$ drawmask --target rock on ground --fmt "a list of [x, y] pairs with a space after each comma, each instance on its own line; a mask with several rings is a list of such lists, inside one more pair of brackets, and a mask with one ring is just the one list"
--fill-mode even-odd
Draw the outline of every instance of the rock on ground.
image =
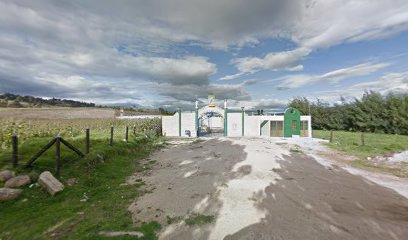
[[71, 186], [72, 186], [78, 183], [80, 181], [76, 178], [70, 178], [66, 180], [65, 183], [66, 185]]
[[52, 195], [52, 196], [61, 191], [64, 189], [64, 185], [57, 179], [48, 171], [46, 171], [41, 173], [38, 180], [38, 184], [43, 188], [50, 194]]
[[4, 182], [10, 179], [10, 178], [14, 177], [14, 172], [13, 172], [9, 170], [4, 170], [0, 172], [0, 182]]
[[21, 175], [19, 176], [18, 176], [11, 178], [5, 183], [5, 187], [10, 188], [18, 188], [27, 185], [31, 183], [30, 177], [27, 175]]
[[0, 188], [0, 201], [5, 201], [12, 200], [18, 197], [22, 192], [22, 190], [20, 189], [4, 188]]

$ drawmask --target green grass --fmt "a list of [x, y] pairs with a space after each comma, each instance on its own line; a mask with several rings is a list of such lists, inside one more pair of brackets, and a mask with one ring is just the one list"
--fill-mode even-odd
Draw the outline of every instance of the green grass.
[[174, 217], [166, 216], [167, 222], [167, 224], [171, 224], [179, 222], [184, 218], [181, 216], [176, 216]]
[[[15, 201], [0, 202], [0, 239], [107, 239], [97, 235], [99, 231], [109, 231], [130, 230], [143, 232], [145, 236], [141, 239], [156, 239], [155, 233], [161, 226], [156, 222], [148, 223], [140, 227], [133, 227], [130, 213], [127, 209], [131, 202], [141, 194], [139, 190], [143, 182], [133, 185], [120, 185], [125, 182], [125, 178], [140, 168], [139, 160], [147, 157], [151, 152], [160, 147], [163, 139], [157, 138], [142, 138], [134, 139], [128, 144], [122, 141], [115, 141], [113, 148], [107, 144], [105, 135], [92, 139], [91, 153], [84, 158], [80, 158], [66, 148], [62, 149], [62, 166], [60, 180], [63, 182], [70, 178], [77, 178], [80, 182], [72, 186], [66, 185], [64, 191], [52, 197], [38, 187], [25, 187], [23, 193]], [[34, 167], [30, 169], [17, 168], [17, 172], [26, 173], [35, 178], [44, 170], [48, 170], [54, 173], [55, 157], [55, 151], [53, 147], [43, 156], [34, 163]], [[30, 140], [22, 144], [20, 153], [24, 163], [33, 153], [40, 149], [51, 138], [31, 138]], [[84, 141], [83, 137], [69, 138], [69, 142], [76, 146], [83, 146]], [[134, 237], [123, 236], [114, 239], [134, 239]], [[7, 158], [7, 152], [2, 152], [0, 158]], [[86, 196], [90, 199], [85, 202], [79, 201]], [[10, 167], [3, 162], [1, 168]]]
[[407, 178], [408, 176], [407, 172], [402, 168], [400, 167], [390, 167], [380, 164], [375, 165], [365, 160], [355, 160], [351, 162], [351, 166], [353, 166], [359, 168], [368, 168], [377, 171], [381, 172], [385, 172], [389, 173], [398, 177]]
[[190, 226], [197, 225], [202, 225], [210, 223], [214, 221], [214, 216], [210, 215], [194, 214], [190, 215], [185, 221], [186, 224]]
[[[361, 143], [361, 132], [356, 132], [333, 131], [333, 143], [328, 143], [327, 145], [334, 149], [352, 154], [353, 155], [360, 158], [371, 157], [382, 155], [390, 154], [406, 150], [408, 150], [408, 136], [400, 135], [385, 134], [373, 133], [364, 133], [365, 143], [364, 147]], [[329, 140], [330, 136], [330, 131], [318, 130], [313, 130], [313, 137], [318, 138]]]

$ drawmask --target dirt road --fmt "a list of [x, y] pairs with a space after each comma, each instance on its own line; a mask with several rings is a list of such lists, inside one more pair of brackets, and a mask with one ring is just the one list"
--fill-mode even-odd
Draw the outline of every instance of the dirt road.
[[[159, 239], [312, 239], [408, 239], [408, 200], [394, 191], [376, 184], [362, 177], [354, 175], [335, 165], [325, 166], [307, 155], [305, 150], [284, 139], [265, 139], [259, 138], [225, 139], [221, 138], [192, 142], [174, 142], [164, 149], [152, 155], [146, 162], [154, 163], [152, 169], [146, 174], [137, 173], [128, 179], [129, 183], [142, 179], [147, 185], [146, 189], [149, 193], [136, 200], [129, 208], [132, 213], [135, 224], [155, 220], [160, 222], [163, 226]], [[206, 221], [200, 222], [198, 217], [203, 217]]]

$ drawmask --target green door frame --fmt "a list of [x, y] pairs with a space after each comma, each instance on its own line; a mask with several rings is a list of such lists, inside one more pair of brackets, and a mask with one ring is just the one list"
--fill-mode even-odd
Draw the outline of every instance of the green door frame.
[[[300, 135], [300, 111], [294, 108], [290, 107], [291, 108], [286, 109], [284, 115], [284, 137], [291, 137], [294, 135]], [[295, 121], [295, 125], [293, 125], [293, 121]]]

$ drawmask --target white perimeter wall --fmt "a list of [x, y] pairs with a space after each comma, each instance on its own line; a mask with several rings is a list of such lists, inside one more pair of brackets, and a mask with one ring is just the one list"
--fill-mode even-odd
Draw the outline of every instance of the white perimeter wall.
[[301, 121], [308, 121], [308, 137], [310, 137], [311, 139], [312, 135], [312, 129], [311, 120], [311, 116], [301, 116]]
[[[253, 137], [260, 136], [261, 131], [260, 126], [261, 122], [265, 120], [274, 121], [283, 121], [285, 117], [281, 116], [250, 116], [244, 115], [244, 135], [246, 136]], [[170, 136], [179, 136], [179, 117], [178, 112], [171, 116], [162, 116], [162, 129], [163, 135]], [[228, 136], [235, 137], [242, 136], [242, 113], [228, 113]], [[182, 115], [182, 119], [181, 136], [187, 136], [184, 131], [189, 130], [192, 137], [196, 137], [195, 124], [195, 114], [193, 111], [192, 113], [184, 112]], [[308, 121], [308, 133], [309, 137], [312, 137], [311, 120], [311, 116], [301, 116], [301, 121]], [[263, 135], [270, 136], [270, 124], [266, 124], [262, 130]]]
[[[186, 130], [189, 130], [191, 133], [191, 137], [196, 137], [195, 124], [195, 113], [193, 112], [191, 113], [182, 113], [181, 125], [182, 133], [181, 131], [181, 136], [188, 136], [184, 134]], [[178, 122], [177, 125], [178, 127]]]
[[260, 124], [264, 123], [264, 124], [261, 128], [261, 136], [270, 136], [270, 125], [271, 125], [269, 120], [265, 120], [266, 122], [265, 124], [264, 121], [263, 122], [262, 120]]
[[163, 116], [162, 119], [162, 135], [165, 136], [177, 136], [179, 135], [178, 128], [178, 113], [177, 113], [172, 116]]
[[244, 123], [244, 135], [253, 137], [260, 136], [260, 116], [245, 116]]
[[[178, 112], [171, 116], [163, 116], [162, 119], [162, 134], [166, 136], [179, 136], [179, 114]], [[195, 113], [185, 113], [185, 112], [181, 114], [181, 136], [187, 136], [184, 131], [189, 130], [191, 133], [191, 137], [196, 137], [195, 124]]]
[[227, 122], [227, 135], [230, 136], [234, 137], [235, 136], [242, 136], [242, 113], [228, 113]]

